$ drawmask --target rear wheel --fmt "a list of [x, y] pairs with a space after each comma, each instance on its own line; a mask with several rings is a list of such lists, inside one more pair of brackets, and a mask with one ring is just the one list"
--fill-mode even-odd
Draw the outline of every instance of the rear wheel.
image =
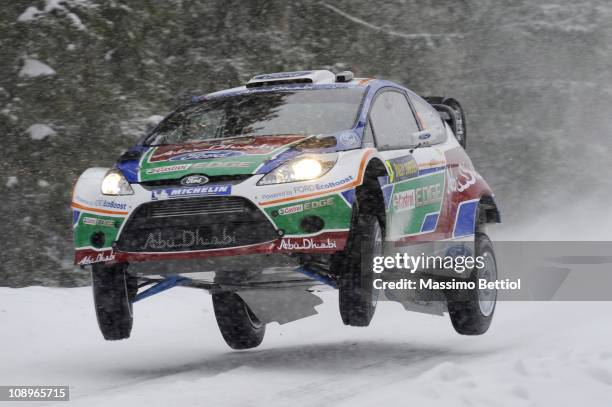
[[133, 323], [133, 310], [131, 302], [137, 291], [137, 279], [127, 273], [127, 264], [123, 263], [109, 266], [99, 263], [92, 265], [92, 285], [95, 309], [97, 319], [100, 330], [106, 340], [119, 340], [128, 338], [130, 336]]
[[480, 279], [492, 282], [497, 279], [497, 270], [495, 257], [493, 247], [490, 240], [486, 234], [477, 232], [475, 240], [475, 256], [483, 256], [484, 260], [484, 268], [474, 268], [470, 277], [470, 281], [474, 282], [476, 288], [448, 300], [448, 309], [450, 318], [454, 328], [459, 334], [466, 335], [480, 335], [485, 333], [491, 324], [496, 305], [497, 293], [496, 289], [490, 289], [482, 290], [477, 287]]
[[213, 294], [212, 299], [216, 320], [222, 335], [226, 343], [233, 349], [247, 349], [257, 347], [263, 340], [265, 333], [265, 323], [261, 322], [240, 296], [232, 292], [222, 292]]
[[373, 289], [373, 272], [372, 267], [373, 257], [382, 255], [382, 229], [378, 218], [370, 214], [358, 214], [351, 229], [351, 238], [347, 247], [348, 251], [342, 257], [336, 266], [340, 268], [338, 272], [340, 276], [339, 285], [339, 306], [342, 319], [344, 324], [354, 326], [368, 326], [374, 314], [378, 298], [378, 291]]

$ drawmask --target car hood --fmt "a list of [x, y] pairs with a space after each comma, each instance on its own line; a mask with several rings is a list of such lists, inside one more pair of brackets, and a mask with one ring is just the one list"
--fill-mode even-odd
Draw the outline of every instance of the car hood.
[[300, 135], [264, 136], [235, 138], [222, 140], [147, 147], [143, 145], [137, 159], [120, 162], [118, 166], [124, 173], [130, 182], [141, 182], [178, 179], [191, 174], [204, 174], [210, 177], [219, 176], [251, 174], [259, 173], [261, 169], [273, 167], [300, 154], [303, 149], [295, 149], [296, 145], [304, 141], [307, 137]]

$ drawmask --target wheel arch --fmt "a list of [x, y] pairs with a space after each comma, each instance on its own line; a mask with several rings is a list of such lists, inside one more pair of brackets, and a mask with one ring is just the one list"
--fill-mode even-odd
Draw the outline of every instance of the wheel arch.
[[501, 214], [498, 207], [493, 195], [486, 194], [481, 196], [479, 203], [479, 217], [478, 221], [485, 223], [501, 223]]
[[[364, 171], [362, 183], [356, 189], [355, 202], [358, 210], [367, 213], [377, 216], [384, 229], [386, 216], [385, 209], [385, 201], [381, 186], [378, 177], [387, 176], [387, 170], [381, 159], [377, 157], [373, 157], [367, 164]], [[357, 211], [353, 210], [353, 217]]]

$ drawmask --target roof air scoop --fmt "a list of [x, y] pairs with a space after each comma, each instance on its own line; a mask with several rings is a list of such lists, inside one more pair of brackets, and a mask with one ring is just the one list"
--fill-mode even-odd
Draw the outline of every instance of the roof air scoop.
[[354, 76], [353, 72], [351, 71], [344, 71], [337, 74], [336, 75], [336, 82], [349, 82], [353, 80]]
[[328, 70], [312, 70], [310, 71], [282, 72], [257, 75], [250, 79], [246, 85], [247, 88], [259, 87], [284, 84], [297, 84], [301, 83], [310, 84], [328, 84], [336, 82], [336, 75]]

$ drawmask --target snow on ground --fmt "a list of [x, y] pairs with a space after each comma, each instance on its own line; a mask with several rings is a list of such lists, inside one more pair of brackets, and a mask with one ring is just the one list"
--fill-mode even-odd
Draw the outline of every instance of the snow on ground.
[[30, 58], [26, 58], [24, 64], [19, 73], [19, 77], [34, 78], [44, 76], [51, 76], [56, 74], [56, 71], [48, 65], [36, 59]]
[[45, 124], [36, 123], [32, 125], [26, 129], [26, 133], [34, 140], [42, 140], [48, 137], [52, 137], [56, 135], [56, 131], [49, 126]]
[[253, 351], [233, 351], [226, 347], [217, 329], [209, 295], [197, 289], [177, 288], [136, 304], [134, 329], [130, 340], [106, 343], [98, 332], [89, 288], [62, 289], [31, 287], [20, 289], [0, 288], [0, 361], [0, 384], [51, 384], [71, 386], [71, 405], [83, 406], [134, 405], [161, 406], [316, 406], [408, 405], [429, 406], [573, 406], [587, 403], [591, 407], [612, 405], [612, 303], [537, 303], [500, 303], [491, 330], [480, 338], [455, 335], [448, 318], [405, 312], [397, 303], [381, 303], [370, 328], [343, 327], [337, 309], [335, 292], [322, 293], [325, 303], [318, 308], [320, 315], [284, 325], [270, 324], [263, 344]]

